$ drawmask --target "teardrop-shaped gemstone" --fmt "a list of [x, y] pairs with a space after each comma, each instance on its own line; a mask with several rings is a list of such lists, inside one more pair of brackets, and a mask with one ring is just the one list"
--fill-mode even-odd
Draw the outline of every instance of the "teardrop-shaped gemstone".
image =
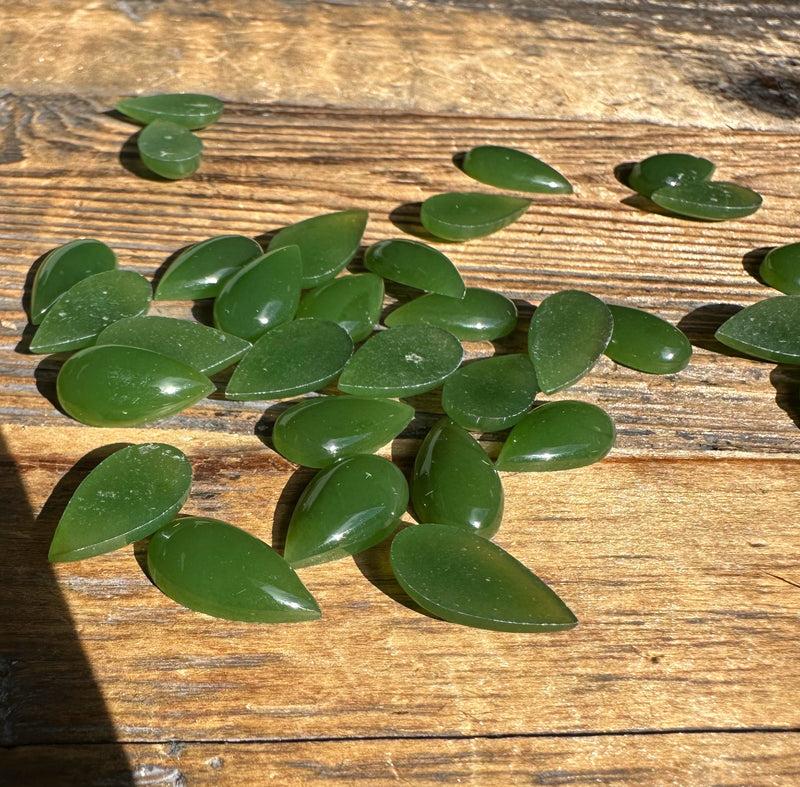
[[414, 409], [406, 403], [390, 399], [374, 399], [345, 395], [314, 398], [300, 402], [284, 411], [275, 421], [272, 437], [275, 450], [290, 461], [309, 467], [322, 468], [339, 459], [358, 454], [374, 452], [392, 440], [408, 425], [414, 414]]
[[528, 208], [531, 201], [527, 199], [502, 195], [467, 192], [449, 192], [428, 197], [422, 204], [420, 214], [421, 223], [428, 232], [435, 236], [446, 240], [461, 241], [489, 235], [509, 225], [521, 216]]
[[766, 255], [759, 266], [759, 274], [766, 284], [788, 295], [800, 294], [800, 243], [792, 243], [771, 249]]
[[147, 554], [148, 572], [153, 582], [161, 591], [181, 605], [212, 616], [231, 620], [270, 623], [295, 622], [314, 620], [320, 617], [319, 606], [288, 563], [266, 543], [239, 528], [219, 520], [200, 517], [187, 517], [175, 521], [158, 531], [150, 541]]
[[680, 216], [716, 221], [740, 218], [753, 214], [762, 205], [762, 197], [757, 193], [743, 186], [733, 183], [718, 181], [683, 182], [678, 185], [659, 188], [649, 196], [654, 203]]
[[59, 298], [47, 312], [31, 342], [30, 348], [32, 353], [50, 353], [74, 350], [90, 346], [102, 330], [121, 318], [142, 315], [149, 307], [152, 295], [151, 286], [147, 279], [135, 272], [115, 269], [93, 275], [78, 282]]
[[163, 316], [152, 315], [126, 318], [114, 322], [102, 331], [96, 339], [96, 345], [122, 345], [142, 348], [161, 353], [189, 365], [205, 375], [211, 375], [231, 365], [244, 355], [251, 346], [249, 342], [235, 336], [195, 322]]
[[349, 263], [359, 248], [368, 218], [368, 212], [358, 208], [339, 212], [320, 215], [298, 222], [279, 231], [271, 240], [268, 247], [270, 250], [294, 244], [299, 247], [302, 260], [302, 288], [312, 288], [332, 279]]
[[503, 189], [540, 193], [572, 194], [573, 190], [568, 180], [560, 173], [542, 161], [520, 150], [496, 145], [481, 145], [473, 148], [466, 153], [461, 164], [462, 171], [477, 181]]
[[573, 384], [591, 370], [606, 348], [612, 334], [613, 322], [610, 311], [604, 302], [589, 293], [577, 290], [563, 290], [546, 297], [534, 312], [529, 328], [528, 347], [540, 389], [547, 394], [552, 394]]
[[327, 320], [337, 323], [347, 331], [354, 342], [360, 342], [369, 336], [379, 321], [384, 297], [383, 279], [372, 273], [344, 275], [311, 290], [302, 298], [296, 314], [297, 318], [310, 317]]
[[390, 327], [428, 323], [444, 329], [463, 341], [489, 341], [508, 335], [517, 325], [518, 314], [515, 304], [509, 299], [499, 293], [484, 288], [467, 288], [464, 297], [459, 299], [432, 293], [408, 301], [392, 311], [383, 321]]
[[303, 492], [292, 515], [286, 537], [284, 557], [295, 569], [339, 559], [362, 551], [380, 542], [393, 532], [408, 504], [408, 487], [405, 477], [398, 467], [385, 458], [370, 454], [363, 454], [343, 459], [317, 473]]
[[528, 356], [520, 354], [508, 354], [481, 359], [463, 366], [445, 381], [442, 390], [442, 407], [451, 419], [466, 429], [489, 432], [509, 428], [518, 422], [531, 407], [538, 391], [535, 372]]
[[138, 137], [137, 144], [141, 161], [148, 169], [164, 178], [176, 180], [190, 176], [197, 170], [201, 162], [203, 146], [200, 138], [184, 127], [168, 120], [155, 120], [143, 128]]
[[268, 252], [248, 263], [226, 281], [214, 303], [214, 323], [217, 328], [252, 342], [277, 326], [287, 322], [294, 317], [300, 301], [302, 268], [299, 249], [295, 246], [287, 246]]
[[49, 252], [38, 268], [34, 280], [31, 293], [30, 318], [32, 324], [38, 325], [49, 307], [54, 303], [56, 299], [80, 281], [92, 275], [116, 269], [117, 257], [113, 250], [104, 243], [95, 239], [84, 238], [65, 243]]
[[226, 281], [246, 264], [263, 254], [261, 246], [251, 238], [239, 235], [223, 235], [213, 237], [197, 243], [191, 246], [176, 257], [169, 266], [156, 287], [155, 300], [190, 300], [216, 297]]
[[800, 295], [783, 295], [765, 299], [743, 309], [732, 316], [718, 329], [715, 335], [720, 342], [734, 349], [760, 359], [788, 364], [800, 364]]
[[179, 449], [161, 442], [127, 446], [113, 453], [93, 469], [77, 488], [64, 510], [52, 540], [48, 557], [53, 562], [74, 561], [113, 551], [150, 535], [175, 517], [190, 494], [192, 471], [188, 459]]
[[350, 394], [381, 398], [407, 396], [431, 390], [439, 385], [457, 369], [463, 356], [463, 349], [457, 338], [445, 330], [429, 325], [406, 325], [387, 329], [374, 334], [356, 352], [344, 368], [338, 383], [339, 390]]
[[273, 329], [260, 338], [237, 365], [226, 388], [226, 398], [237, 400], [259, 400], [283, 398], [320, 389], [335, 378], [342, 370], [353, 352], [353, 343], [346, 331], [335, 323], [310, 317], [285, 323]]
[[214, 123], [221, 117], [224, 107], [223, 102], [216, 98], [208, 95], [189, 93], [172, 93], [132, 97], [118, 101], [114, 106], [118, 111], [135, 120], [145, 124], [158, 120], [166, 120], [189, 129], [198, 129]]
[[692, 347], [685, 335], [677, 328], [663, 319], [642, 310], [621, 306], [608, 305], [613, 318], [613, 333], [604, 354], [618, 363], [643, 372], [655, 374], [669, 374], [677, 372], [686, 367], [692, 355]]
[[367, 268], [382, 277], [407, 286], [456, 298], [463, 298], [465, 291], [465, 287], [462, 277], [450, 259], [438, 250], [427, 244], [417, 241], [405, 239], [387, 239], [372, 245], [366, 251], [364, 261]]
[[492, 537], [500, 527], [504, 505], [503, 488], [497, 471], [481, 446], [469, 433], [448, 418], [442, 418], [428, 433], [417, 454], [410, 483], [410, 495], [415, 514], [419, 521], [454, 525], [468, 529], [487, 538]]
[[572, 629], [578, 620], [560, 598], [546, 584], [515, 558], [494, 543], [468, 530], [450, 525], [430, 523], [408, 527], [397, 534], [391, 543], [390, 560], [394, 575], [407, 594], [428, 612], [449, 622], [482, 629], [518, 632], [542, 632]]
[[714, 163], [706, 159], [687, 154], [677, 153], [666, 153], [651, 156], [635, 164], [628, 177], [628, 184], [630, 188], [646, 197], [650, 197], [653, 192], [663, 187], [670, 187], [685, 183], [710, 180], [715, 168]]
[[121, 427], [139, 425], [174, 414], [192, 405], [213, 391], [215, 386], [208, 378], [189, 366], [159, 353], [139, 348], [113, 345], [103, 345], [81, 350], [65, 362], [58, 374], [57, 383], [58, 400], [68, 415], [85, 424], [104, 427]]
[[581, 401], [563, 400], [541, 405], [524, 416], [512, 429], [496, 461], [496, 469], [506, 471], [546, 471], [565, 470], [589, 465], [602, 459], [612, 448], [616, 437], [616, 431], [613, 423], [606, 412], [595, 405]]

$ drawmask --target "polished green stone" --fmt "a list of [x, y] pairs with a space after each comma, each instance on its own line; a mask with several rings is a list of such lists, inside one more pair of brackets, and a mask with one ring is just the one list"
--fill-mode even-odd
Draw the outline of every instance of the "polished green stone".
[[390, 562], [394, 575], [407, 594], [426, 611], [448, 622], [489, 630], [519, 632], [550, 632], [573, 628], [578, 620], [565, 604], [546, 584], [515, 558], [494, 543], [466, 529], [445, 524], [431, 523], [408, 527], [397, 534], [393, 540], [390, 552]]
[[241, 529], [220, 520], [200, 517], [187, 517], [175, 521], [158, 531], [150, 541], [147, 556], [148, 573], [156, 586], [166, 595], [185, 607], [213, 616], [230, 620], [267, 623], [301, 622], [318, 619], [321, 613], [318, 604], [286, 561], [266, 543]]
[[279, 231], [271, 240], [268, 247], [270, 250], [290, 245], [298, 246], [301, 254], [303, 271], [302, 278], [302, 288], [316, 287], [334, 278], [351, 260], [359, 248], [368, 218], [367, 210], [353, 209], [344, 211], [320, 215], [298, 222]]
[[101, 241], [86, 238], [71, 241], [56, 248], [47, 254], [37, 269], [31, 291], [30, 320], [32, 324], [38, 325], [49, 307], [54, 303], [56, 299], [80, 281], [92, 275], [115, 269], [117, 265], [117, 257], [113, 250]]
[[111, 345], [88, 347], [76, 353], [64, 363], [57, 376], [57, 394], [60, 405], [68, 415], [88, 425], [104, 427], [121, 427], [139, 425], [174, 414], [197, 402], [214, 390], [214, 385], [208, 378], [189, 366], [159, 353], [144, 349]]
[[677, 372], [686, 367], [692, 355], [692, 346], [682, 331], [666, 321], [645, 311], [628, 307], [609, 305], [614, 323], [613, 332], [605, 354], [615, 362], [643, 372], [657, 374], [669, 374]]
[[401, 470], [389, 460], [372, 454], [362, 454], [343, 459], [318, 472], [304, 490], [293, 512], [287, 532], [284, 557], [295, 569], [340, 559], [364, 550], [380, 542], [393, 532], [408, 504], [408, 484]]
[[461, 367], [444, 382], [442, 393], [442, 407], [451, 419], [466, 429], [488, 432], [509, 428], [518, 422], [531, 407], [538, 391], [536, 376], [529, 356], [520, 354], [509, 354], [480, 359]]
[[378, 322], [383, 304], [384, 292], [383, 280], [372, 272], [338, 277], [306, 293], [302, 298], [296, 314], [297, 317], [311, 317], [328, 320], [337, 323], [349, 333], [354, 342], [360, 342], [369, 336]]
[[223, 235], [213, 237], [194, 244], [177, 256], [171, 263], [160, 280], [155, 291], [155, 300], [190, 300], [217, 297], [225, 281], [247, 264], [263, 254], [261, 246], [251, 238], [239, 235]]
[[528, 208], [531, 201], [527, 199], [502, 195], [467, 192], [449, 192], [428, 197], [422, 204], [420, 214], [421, 223], [428, 232], [435, 236], [446, 240], [461, 241], [489, 235], [507, 226], [519, 218]]
[[445, 330], [429, 325], [406, 325], [386, 329], [370, 337], [356, 352], [344, 368], [338, 383], [339, 389], [346, 393], [371, 397], [402, 397], [425, 392], [438, 386], [459, 367], [463, 354], [463, 349], [457, 338]]
[[150, 535], [174, 518], [189, 496], [192, 478], [192, 467], [185, 455], [175, 447], [158, 442], [128, 446], [116, 451], [96, 466], [80, 484], [70, 499], [60, 519], [52, 540], [48, 557], [53, 562], [74, 561], [113, 551]]
[[759, 266], [759, 275], [766, 284], [788, 295], [800, 294], [800, 243], [792, 243], [771, 249], [766, 255]]
[[201, 324], [180, 319], [163, 316], [142, 316], [121, 319], [105, 328], [96, 339], [96, 345], [120, 345], [138, 347], [158, 352], [183, 362], [205, 375], [210, 375], [228, 367], [241, 358], [251, 347], [250, 343], [240, 338]]
[[800, 295], [780, 295], [762, 300], [734, 314], [717, 330], [715, 336], [722, 343], [736, 350], [757, 358], [784, 364], [800, 364]]
[[257, 340], [235, 369], [226, 388], [226, 398], [237, 400], [260, 400], [284, 398], [320, 389], [333, 380], [342, 370], [353, 352], [353, 342], [345, 330], [338, 324], [312, 317], [290, 321], [273, 329]]
[[122, 318], [141, 315], [149, 308], [152, 295], [151, 286], [147, 279], [135, 272], [116, 269], [92, 275], [79, 281], [60, 297], [46, 313], [31, 342], [30, 349], [32, 353], [51, 353], [75, 350], [90, 346], [105, 327]]
[[506, 471], [540, 471], [565, 470], [589, 465], [602, 459], [612, 448], [616, 437], [616, 431], [613, 423], [605, 411], [595, 405], [580, 401], [565, 400], [548, 403], [537, 407], [521, 419], [512, 429], [496, 462], [496, 469]]
[[375, 399], [346, 395], [314, 398], [297, 403], [279, 415], [274, 424], [272, 438], [275, 450], [290, 461], [309, 467], [325, 467], [338, 459], [358, 454], [374, 452], [392, 440], [406, 427], [413, 417], [414, 409], [406, 403], [390, 399]]
[[410, 482], [410, 497], [416, 517], [419, 521], [454, 525], [465, 528], [488, 538], [494, 535], [500, 527], [504, 505], [503, 489], [497, 470], [479, 443], [465, 429], [444, 417], [428, 432], [417, 454]]
[[465, 287], [462, 277], [450, 259], [438, 250], [427, 244], [417, 241], [405, 239], [389, 239], [380, 241], [367, 249], [364, 259], [365, 266], [374, 273], [384, 278], [407, 286], [456, 298], [463, 298], [465, 291]]
[[190, 176], [197, 170], [201, 162], [203, 146], [200, 138], [184, 127], [168, 120], [155, 120], [143, 128], [138, 136], [137, 145], [142, 163], [150, 170], [163, 178], [175, 180]]
[[188, 93], [174, 93], [135, 97], [120, 100], [115, 105], [116, 109], [130, 118], [145, 124], [158, 120], [166, 120], [188, 129], [198, 129], [214, 123], [221, 117], [224, 107], [223, 102], [216, 98], [208, 95]]
[[473, 148], [466, 153], [461, 164], [461, 169], [469, 176], [480, 182], [503, 189], [540, 193], [572, 194], [573, 189], [568, 180], [559, 172], [542, 161], [520, 150], [496, 145], [481, 145]]
[[251, 342], [278, 326], [294, 318], [300, 301], [302, 268], [299, 249], [295, 246], [287, 246], [270, 251], [248, 263], [226, 281], [214, 302], [213, 314], [215, 327]]
[[605, 350], [612, 334], [613, 322], [610, 311], [604, 302], [589, 293], [577, 290], [563, 290], [546, 297], [534, 312], [529, 328], [528, 347], [540, 389], [548, 395], [572, 385], [590, 371]]
[[677, 153], [665, 153], [651, 156], [635, 164], [628, 178], [628, 184], [630, 188], [648, 198], [656, 190], [666, 186], [670, 187], [685, 183], [710, 180], [715, 168], [714, 163], [706, 159], [687, 154]]
[[649, 197], [658, 205], [678, 215], [693, 218], [718, 221], [740, 218], [754, 213], [762, 203], [762, 197], [757, 193], [738, 184], [719, 181], [697, 181], [681, 183], [675, 186], [663, 187], [653, 192]]

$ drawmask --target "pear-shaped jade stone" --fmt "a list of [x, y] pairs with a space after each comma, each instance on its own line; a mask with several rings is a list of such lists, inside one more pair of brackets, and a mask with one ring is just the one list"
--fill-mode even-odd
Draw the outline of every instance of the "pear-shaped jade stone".
[[232, 335], [201, 324], [181, 319], [154, 315], [125, 318], [121, 319], [105, 328], [96, 339], [97, 346], [111, 344], [138, 347], [161, 353], [187, 364], [205, 375], [210, 375], [228, 367], [244, 355], [251, 346], [249, 342]]
[[431, 390], [439, 385], [457, 369], [463, 356], [463, 349], [457, 338], [445, 330], [429, 325], [405, 325], [384, 330], [373, 335], [356, 352], [343, 370], [338, 383], [339, 389], [346, 393], [371, 397], [396, 397], [407, 396]]
[[417, 454], [410, 483], [410, 497], [417, 519], [421, 522], [433, 522], [463, 527], [488, 538], [496, 533], [501, 523], [504, 505], [503, 488], [497, 471], [481, 446], [466, 430], [444, 417], [428, 433]]
[[300, 402], [285, 410], [275, 421], [272, 437], [275, 450], [290, 461], [309, 467], [321, 468], [331, 464], [338, 459], [358, 454], [374, 452], [392, 440], [408, 425], [414, 414], [414, 409], [406, 403], [390, 399], [374, 399], [346, 395], [326, 396]]
[[138, 425], [174, 414], [197, 402], [214, 390], [214, 384], [206, 377], [188, 365], [151, 350], [113, 345], [87, 347], [68, 359], [59, 372], [57, 380], [57, 395], [62, 408], [73, 418], [88, 425], [104, 427], [121, 427]]
[[147, 279], [135, 272], [115, 269], [90, 276], [78, 282], [59, 298], [47, 312], [31, 342], [30, 348], [33, 353], [48, 353], [68, 351], [91, 346], [102, 330], [110, 324], [125, 317], [142, 315], [149, 307], [152, 295], [151, 286]]
[[645, 311], [628, 307], [608, 305], [614, 321], [612, 337], [604, 353], [612, 360], [623, 365], [643, 372], [655, 374], [669, 374], [677, 372], [686, 367], [692, 355], [692, 347], [686, 336], [676, 327], [662, 319]]
[[764, 282], [768, 285], [788, 295], [795, 295], [800, 294], [800, 243], [793, 243], [774, 248], [768, 252], [760, 264], [759, 273]]
[[299, 247], [302, 260], [302, 288], [312, 288], [332, 279], [349, 263], [359, 248], [368, 218], [368, 212], [359, 208], [333, 213], [325, 214], [304, 220], [280, 230], [271, 240], [268, 247], [270, 250], [289, 245], [295, 245]]
[[502, 195], [467, 192], [449, 192], [428, 197], [422, 204], [420, 212], [420, 220], [425, 229], [433, 235], [446, 240], [461, 241], [489, 235], [509, 225], [521, 216], [528, 208], [531, 201], [527, 199]]
[[425, 243], [407, 239], [387, 239], [368, 247], [363, 261], [368, 269], [384, 278], [407, 286], [456, 298], [462, 298], [466, 290], [462, 277], [451, 260], [440, 251]]
[[213, 237], [194, 244], [179, 254], [171, 263], [158, 283], [155, 293], [155, 300], [190, 300], [216, 297], [226, 281], [246, 264], [263, 254], [261, 246], [251, 238], [239, 235], [223, 235]]
[[154, 120], [142, 129], [138, 137], [137, 144], [141, 161], [148, 169], [164, 178], [176, 180], [190, 176], [197, 170], [201, 162], [203, 146], [200, 138], [184, 127], [168, 120]]
[[553, 294], [544, 299], [534, 313], [530, 323], [528, 343], [530, 356], [535, 370], [540, 389], [548, 395], [572, 385], [592, 368], [603, 353], [611, 337], [613, 326], [611, 314], [605, 303], [591, 294], [576, 290], [565, 290]]
[[679, 185], [663, 187], [653, 192], [650, 197], [656, 204], [680, 216], [713, 221], [720, 221], [745, 217], [755, 212], [762, 203], [762, 198], [758, 193], [738, 184], [719, 181], [695, 181], [679, 183]]
[[670, 187], [685, 183], [709, 180], [715, 169], [714, 163], [706, 159], [687, 154], [677, 153], [666, 153], [651, 156], [635, 164], [630, 173], [628, 180], [628, 187], [648, 198], [656, 190], [666, 186]]
[[95, 274], [115, 269], [117, 265], [117, 257], [113, 250], [104, 243], [95, 239], [84, 238], [65, 243], [48, 253], [38, 268], [32, 285], [30, 311], [31, 324], [38, 325], [47, 310], [57, 298], [83, 279]]
[[116, 103], [115, 108], [120, 112], [135, 120], [145, 124], [158, 120], [166, 120], [189, 129], [198, 129], [214, 123], [221, 117], [224, 107], [223, 102], [214, 97], [202, 94], [184, 93], [177, 93], [126, 98]]
[[363, 454], [343, 459], [317, 473], [302, 494], [292, 515], [286, 537], [284, 557], [295, 569], [338, 559], [357, 553], [378, 543], [392, 533], [408, 503], [408, 487], [405, 477], [398, 467], [385, 458], [370, 454]]
[[546, 471], [571, 469], [591, 464], [603, 458], [612, 449], [616, 435], [616, 431], [613, 423], [605, 411], [595, 405], [581, 401], [563, 400], [539, 406], [523, 417], [512, 429], [496, 461], [496, 469], [506, 471]]
[[484, 288], [467, 288], [464, 296], [459, 299], [432, 293], [413, 299], [393, 310], [385, 319], [385, 324], [390, 327], [425, 323], [443, 328], [464, 341], [490, 341], [509, 334], [517, 325], [518, 314], [515, 304], [509, 299], [499, 293]]
[[765, 299], [741, 310], [728, 319], [716, 332], [715, 336], [722, 343], [734, 349], [760, 359], [787, 364], [800, 364], [800, 295], [782, 295]]
[[226, 388], [226, 398], [237, 400], [258, 400], [284, 398], [319, 389], [335, 378], [342, 370], [353, 352], [353, 343], [346, 331], [340, 326], [329, 321], [305, 318], [288, 322], [273, 329], [257, 340], [235, 369]]
[[93, 469], [78, 487], [64, 510], [52, 540], [48, 557], [53, 562], [74, 561], [113, 551], [150, 535], [171, 520], [177, 514], [189, 495], [192, 477], [191, 465], [185, 455], [175, 447], [158, 442], [127, 446], [112, 454]]
[[166, 595], [185, 607], [213, 616], [230, 620], [270, 623], [309, 621], [320, 617], [319, 606], [288, 563], [266, 543], [239, 528], [219, 520], [200, 517], [187, 517], [172, 522], [156, 533], [149, 543], [147, 559], [148, 571], [153, 582]]
[[481, 145], [473, 148], [466, 153], [460, 166], [463, 172], [478, 181], [498, 188], [537, 193], [546, 193], [571, 194], [573, 190], [571, 185], [563, 175], [542, 161], [522, 151], [507, 147], [492, 145]]
[[507, 552], [487, 539], [465, 529], [448, 525], [431, 523], [408, 527], [397, 534], [393, 540], [390, 552], [391, 567], [399, 583], [410, 597], [428, 612], [450, 622], [482, 629], [517, 632], [549, 632], [570, 629], [577, 625], [577, 619], [560, 598], [539, 578]]

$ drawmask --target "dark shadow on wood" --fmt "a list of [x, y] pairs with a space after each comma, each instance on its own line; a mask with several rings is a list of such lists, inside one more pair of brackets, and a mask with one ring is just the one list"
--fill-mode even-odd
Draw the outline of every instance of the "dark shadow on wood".
[[745, 271], [757, 281], [760, 285], [768, 286], [761, 277], [760, 272], [760, 266], [767, 254], [773, 247], [760, 247], [745, 254], [742, 259], [742, 264]]
[[770, 381], [776, 392], [775, 399], [776, 403], [791, 419], [796, 426], [800, 429], [800, 367], [791, 365], [779, 364], [770, 372]]
[[422, 224], [420, 214], [422, 202], [415, 202], [413, 203], [406, 203], [399, 206], [392, 210], [389, 216], [390, 221], [401, 231], [425, 242], [446, 243], [450, 242], [432, 235]]
[[44, 398], [57, 410], [63, 414], [68, 415], [63, 409], [58, 399], [56, 386], [58, 374], [63, 364], [70, 355], [70, 353], [57, 353], [44, 357], [34, 370], [34, 377], [36, 386], [39, 393]]
[[629, 183], [630, 175], [633, 169], [638, 162], [622, 162], [614, 167], [614, 175], [617, 181], [630, 189]]
[[292, 514], [304, 490], [312, 479], [319, 471], [313, 468], [299, 467], [291, 476], [282, 490], [275, 509], [272, 531], [272, 548], [283, 554], [288, 529]]
[[720, 342], [715, 338], [715, 334], [719, 327], [733, 315], [742, 310], [743, 306], [732, 304], [718, 304], [705, 305], [690, 312], [680, 319], [677, 326], [687, 337], [692, 345], [718, 353], [734, 357], [749, 357], [730, 348]]

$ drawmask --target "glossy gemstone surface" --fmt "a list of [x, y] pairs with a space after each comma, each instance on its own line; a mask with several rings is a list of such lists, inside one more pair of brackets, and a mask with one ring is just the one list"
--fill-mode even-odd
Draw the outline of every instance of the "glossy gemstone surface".
[[692, 218], [719, 221], [745, 217], [755, 212], [762, 205], [762, 197], [755, 192], [738, 184], [719, 181], [697, 181], [682, 183], [676, 186], [663, 187], [653, 192], [649, 197], [658, 205], [676, 214]]
[[408, 325], [390, 328], [373, 335], [357, 350], [342, 372], [338, 384], [339, 389], [346, 393], [371, 397], [398, 397], [411, 395], [431, 390], [440, 384], [459, 367], [463, 354], [463, 349], [457, 338], [447, 331], [428, 325]]
[[659, 374], [669, 374], [677, 372], [686, 367], [692, 355], [692, 347], [685, 335], [676, 327], [662, 319], [645, 311], [628, 307], [609, 305], [614, 322], [612, 337], [605, 351], [606, 355], [617, 363], [648, 373]]
[[529, 208], [530, 199], [501, 195], [470, 192], [451, 192], [435, 195], [428, 198], [423, 202], [420, 213], [421, 224], [433, 235], [446, 240], [461, 241], [489, 235], [507, 226], [519, 218]]
[[453, 525], [465, 528], [487, 538], [493, 536], [500, 527], [504, 505], [504, 493], [497, 470], [478, 442], [464, 429], [447, 418], [442, 418], [428, 433], [417, 454], [410, 483], [410, 497], [418, 521]]
[[178, 412], [195, 403], [213, 391], [215, 386], [208, 378], [189, 366], [159, 353], [144, 349], [111, 345], [104, 345], [81, 350], [67, 360], [59, 372], [57, 380], [57, 393], [60, 404], [69, 415], [85, 424], [104, 427], [133, 426], [156, 420]]
[[542, 161], [520, 150], [501, 146], [489, 145], [481, 145], [473, 148], [466, 153], [461, 164], [461, 169], [468, 175], [478, 181], [503, 189], [540, 193], [550, 193], [569, 194], [573, 192], [572, 186], [562, 174]]
[[275, 450], [290, 461], [309, 467], [322, 468], [339, 459], [358, 454], [374, 452], [392, 440], [408, 425], [414, 414], [414, 409], [406, 403], [390, 399], [374, 399], [345, 395], [314, 398], [294, 405], [282, 413], [275, 422], [272, 437]]
[[125, 317], [142, 315], [149, 307], [152, 296], [151, 286], [147, 279], [135, 272], [114, 269], [93, 275], [78, 282], [59, 298], [46, 313], [31, 342], [30, 347], [32, 353], [48, 353], [68, 351], [90, 346], [102, 330], [115, 321]]
[[251, 238], [239, 235], [224, 235], [210, 238], [192, 245], [173, 260], [158, 283], [155, 293], [155, 300], [190, 300], [216, 297], [226, 280], [241, 269], [245, 265], [263, 254], [261, 246]]
[[393, 538], [390, 554], [391, 566], [397, 580], [410, 597], [428, 612], [449, 622], [482, 629], [517, 632], [549, 632], [570, 629], [577, 625], [577, 619], [556, 593], [519, 561], [494, 543], [468, 530], [450, 525], [432, 523], [407, 527]]
[[200, 138], [184, 127], [168, 120], [155, 120], [143, 128], [138, 137], [137, 144], [142, 163], [153, 172], [167, 179], [181, 179], [189, 176], [197, 170], [201, 162], [203, 146]]
[[800, 295], [783, 295], [765, 299], [741, 310], [728, 319], [717, 331], [715, 335], [718, 340], [729, 347], [760, 359], [787, 364], [800, 364]]
[[57, 298], [80, 281], [92, 275], [115, 269], [117, 265], [117, 257], [113, 250], [100, 241], [88, 238], [70, 241], [50, 251], [37, 269], [31, 291], [30, 318], [32, 324], [38, 325], [47, 310]]
[[386, 316], [385, 324], [391, 327], [426, 323], [445, 329], [462, 341], [489, 341], [507, 335], [516, 327], [518, 315], [515, 303], [499, 293], [484, 288], [467, 288], [464, 297], [459, 299], [432, 293], [416, 298], [401, 305]]
[[343, 459], [317, 473], [302, 494], [292, 515], [287, 533], [284, 557], [293, 567], [299, 568], [339, 559], [354, 554], [377, 544], [393, 532], [408, 504], [408, 487], [405, 477], [398, 467], [385, 458], [370, 454], [364, 454]]
[[764, 282], [770, 286], [788, 295], [795, 295], [800, 294], [800, 243], [793, 243], [771, 249], [766, 255], [760, 264], [759, 273]]
[[157, 532], [150, 541], [147, 558], [150, 577], [160, 590], [179, 604], [208, 615], [231, 620], [268, 623], [310, 621], [320, 617], [319, 606], [288, 563], [266, 543], [246, 532], [220, 520], [200, 517], [189, 517], [176, 520]]
[[541, 405], [524, 416], [512, 429], [496, 462], [496, 469], [506, 471], [540, 471], [565, 470], [589, 465], [602, 459], [612, 448], [616, 437], [616, 431], [613, 423], [605, 411], [595, 405], [580, 401], [564, 400]]
[[651, 156], [635, 164], [628, 178], [628, 184], [630, 188], [648, 198], [656, 190], [666, 186], [670, 187], [685, 183], [710, 180], [716, 166], [707, 159], [687, 154], [677, 153], [666, 153]]
[[127, 98], [116, 103], [115, 108], [127, 116], [142, 123], [148, 124], [156, 120], [166, 120], [188, 129], [198, 129], [214, 123], [221, 117], [224, 107], [223, 102], [214, 97], [202, 94], [184, 93], [173, 93]]
[[173, 519], [189, 496], [193, 472], [188, 460], [179, 449], [161, 442], [127, 446], [117, 451], [97, 465], [80, 484], [64, 510], [52, 540], [48, 557], [53, 562], [78, 560], [110, 552], [148, 536]]
[[344, 211], [317, 216], [304, 220], [280, 230], [269, 243], [269, 250], [295, 244], [299, 247], [302, 260], [302, 288], [312, 288], [332, 279], [346, 266], [358, 251], [368, 218], [367, 210], [353, 209]]
[[451, 419], [466, 429], [489, 432], [509, 428], [519, 421], [531, 407], [538, 391], [535, 372], [528, 356], [520, 354], [509, 354], [480, 359], [461, 367], [444, 382], [442, 393], [442, 407]]
[[288, 397], [322, 388], [341, 372], [353, 352], [353, 343], [346, 331], [335, 323], [306, 317], [276, 327], [257, 340], [235, 369], [226, 388], [226, 398], [237, 400], [258, 400]]
[[591, 370], [606, 348], [612, 334], [613, 322], [610, 311], [603, 301], [588, 293], [577, 290], [563, 290], [546, 297], [536, 309], [530, 323], [528, 341], [529, 354], [535, 370], [539, 388], [548, 395], [570, 386]]

